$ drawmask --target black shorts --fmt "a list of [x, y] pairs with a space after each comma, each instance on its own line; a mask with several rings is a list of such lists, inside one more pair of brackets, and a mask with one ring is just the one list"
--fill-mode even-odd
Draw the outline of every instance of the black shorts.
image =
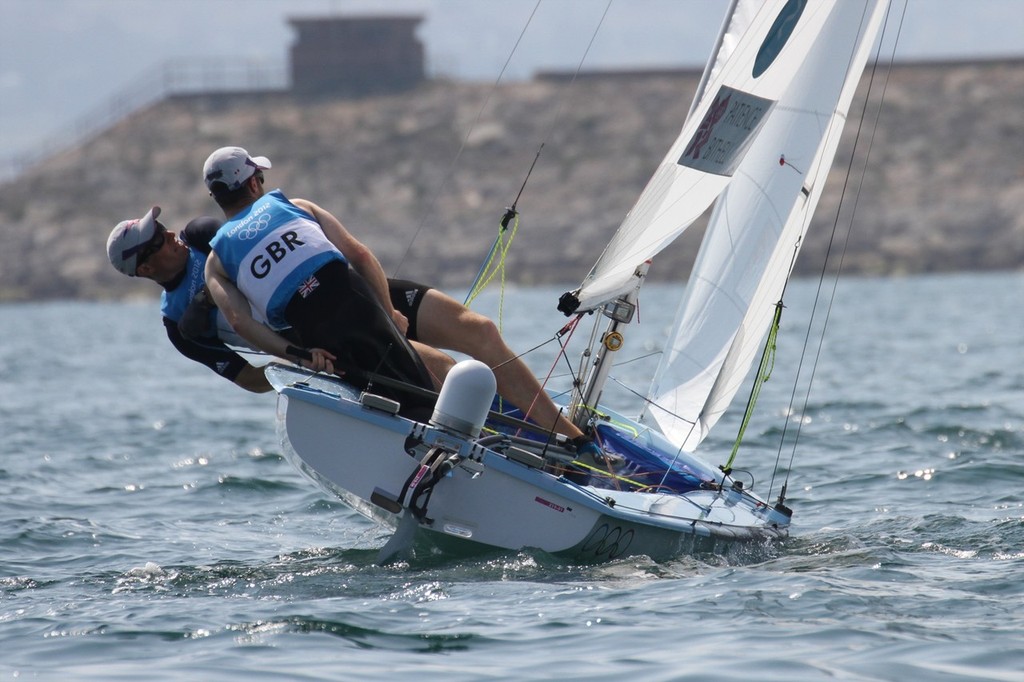
[[407, 318], [409, 322], [406, 338], [415, 341], [419, 340], [417, 330], [418, 309], [426, 293], [431, 287], [408, 280], [388, 278], [389, 294], [393, 307]]
[[[373, 374], [432, 390], [433, 386], [430, 376], [418, 355], [394, 323], [364, 280], [344, 262], [337, 260], [320, 267], [314, 275], [319, 285], [305, 297], [296, 292], [286, 307], [284, 316], [303, 346], [323, 348], [336, 356], [335, 367], [341, 371], [346, 380], [361, 389], [365, 389], [372, 381]], [[399, 401], [405, 408], [432, 407], [433, 401], [376, 383], [372, 391]]]

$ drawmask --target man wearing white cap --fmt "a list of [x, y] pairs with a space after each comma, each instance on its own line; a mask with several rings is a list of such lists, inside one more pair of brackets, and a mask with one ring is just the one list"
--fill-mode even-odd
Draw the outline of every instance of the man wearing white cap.
[[[349, 367], [372, 371], [376, 361], [354, 361], [347, 343], [374, 338], [379, 358], [387, 347], [399, 348], [393, 336], [383, 326], [405, 333], [409, 320], [395, 308], [389, 296], [389, 281], [375, 256], [332, 215], [306, 199], [289, 200], [278, 190], [265, 193], [263, 171], [272, 167], [267, 157], [252, 157], [241, 147], [224, 147], [211, 154], [204, 166], [204, 181], [228, 220], [212, 242], [213, 251], [207, 263], [206, 272], [209, 289], [239, 334], [267, 352], [301, 362], [306, 367], [330, 372], [339, 369], [349, 380], [355, 378]], [[448, 348], [474, 357], [494, 368], [499, 393], [538, 422], [572, 438], [580, 451], [599, 459], [599, 450], [556, 407], [523, 362], [507, 346], [492, 322], [436, 290], [409, 282], [418, 292], [418, 342], [408, 352], [419, 354], [439, 380], [451, 365], [451, 359], [435, 348]], [[348, 287], [364, 292], [350, 297], [373, 296], [375, 307], [385, 314], [372, 325], [338, 309], [338, 299], [346, 297]], [[266, 317], [271, 327], [292, 326], [309, 348], [297, 348], [249, 315], [249, 303]]]
[[[108, 257], [114, 267], [125, 275], [149, 279], [162, 285], [161, 314], [169, 340], [182, 355], [202, 364], [244, 389], [254, 392], [265, 392], [272, 389], [261, 368], [253, 366], [224, 342], [240, 347], [245, 342], [232, 332], [223, 317], [211, 306], [202, 305], [204, 290], [204, 269], [211, 239], [221, 224], [221, 220], [204, 216], [190, 221], [178, 236], [158, 221], [162, 209], [154, 206], [143, 218], [122, 221], [110, 233], [107, 243]], [[203, 333], [190, 336], [182, 332], [180, 326], [183, 319], [196, 319]]]
[[[228, 219], [211, 242], [212, 251], [206, 263], [206, 280], [210, 291], [231, 326], [254, 346], [314, 370], [340, 373], [357, 386], [366, 387], [376, 375], [431, 389], [436, 387], [424, 363], [392, 319], [398, 315], [390, 302], [386, 277], [372, 252], [350, 235], [336, 218], [311, 202], [303, 200], [290, 201], [279, 191], [263, 192], [263, 170], [272, 166], [266, 157], [252, 157], [240, 147], [224, 147], [211, 154], [204, 167], [204, 182]], [[399, 399], [405, 409], [432, 408], [430, 399], [395, 392], [387, 386], [375, 384], [374, 391]], [[296, 346], [278, 332], [290, 327], [302, 343]]]

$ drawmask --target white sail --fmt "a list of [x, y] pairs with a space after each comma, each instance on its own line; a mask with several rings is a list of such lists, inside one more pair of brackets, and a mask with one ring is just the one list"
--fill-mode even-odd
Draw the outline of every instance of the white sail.
[[677, 237], [710, 206], [723, 191], [753, 142], [762, 135], [761, 126], [777, 100], [785, 92], [837, 4], [836, 0], [773, 0], [757, 3], [738, 3], [733, 17], [727, 20], [717, 62], [711, 71], [704, 92], [659, 167], [576, 294], [581, 310], [593, 309], [632, 288], [631, 278], [637, 267], [654, 256]]
[[706, 93], [708, 83], [715, 80], [736, 49], [741, 43], [742, 37], [750, 27], [759, 10], [763, 4], [762, 0], [732, 0], [731, 4], [726, 13], [722, 28], [695, 94], [687, 119], [691, 118]]
[[653, 404], [646, 410], [645, 421], [653, 421], [673, 442], [690, 451], [699, 444], [735, 396], [761, 346], [832, 163], [852, 97], [883, 19], [888, 0], [845, 0], [836, 7], [790, 87], [781, 97], [715, 208], [677, 317], [676, 333], [664, 355], [649, 396]]

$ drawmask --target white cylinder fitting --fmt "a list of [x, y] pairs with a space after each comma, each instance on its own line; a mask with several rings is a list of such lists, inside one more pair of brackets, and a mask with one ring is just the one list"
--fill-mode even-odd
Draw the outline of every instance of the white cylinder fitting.
[[442, 387], [432, 415], [431, 422], [435, 426], [474, 438], [478, 437], [491, 407], [496, 389], [496, 381], [490, 368], [482, 362], [472, 359], [459, 362], [449, 372]]

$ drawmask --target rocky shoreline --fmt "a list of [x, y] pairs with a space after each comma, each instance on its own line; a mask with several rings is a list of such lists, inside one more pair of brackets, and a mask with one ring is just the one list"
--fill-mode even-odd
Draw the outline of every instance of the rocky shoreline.
[[[160, 204], [171, 228], [198, 214], [217, 214], [199, 179], [202, 162], [214, 147], [236, 143], [275, 162], [268, 180], [292, 196], [311, 199], [331, 211], [376, 252], [388, 273], [451, 287], [465, 286], [477, 271], [507, 206], [515, 199], [535, 157], [538, 161], [516, 206], [522, 215], [507, 265], [507, 280], [523, 284], [579, 282], [592, 264], [677, 134], [699, 75], [692, 72], [659, 72], [623, 77], [594, 75], [570, 85], [555, 77], [499, 86], [437, 81], [405, 95], [348, 100], [298, 100], [285, 93], [177, 96], [146, 108], [70, 150], [51, 157], [0, 187], [0, 300], [105, 299], [158, 293], [115, 273], [104, 257], [105, 238], [115, 223]], [[1021, 269], [1024, 257], [1024, 60], [896, 65], [887, 75], [876, 73], [860, 124], [863, 99], [858, 99], [796, 273], [819, 272], [831, 245], [830, 269], [835, 267], [842, 244], [844, 273], [880, 275], [963, 270]], [[685, 278], [695, 253], [699, 226], [659, 256], [652, 271], [655, 279]], [[870, 74], [862, 83], [861, 95], [868, 92]]]

